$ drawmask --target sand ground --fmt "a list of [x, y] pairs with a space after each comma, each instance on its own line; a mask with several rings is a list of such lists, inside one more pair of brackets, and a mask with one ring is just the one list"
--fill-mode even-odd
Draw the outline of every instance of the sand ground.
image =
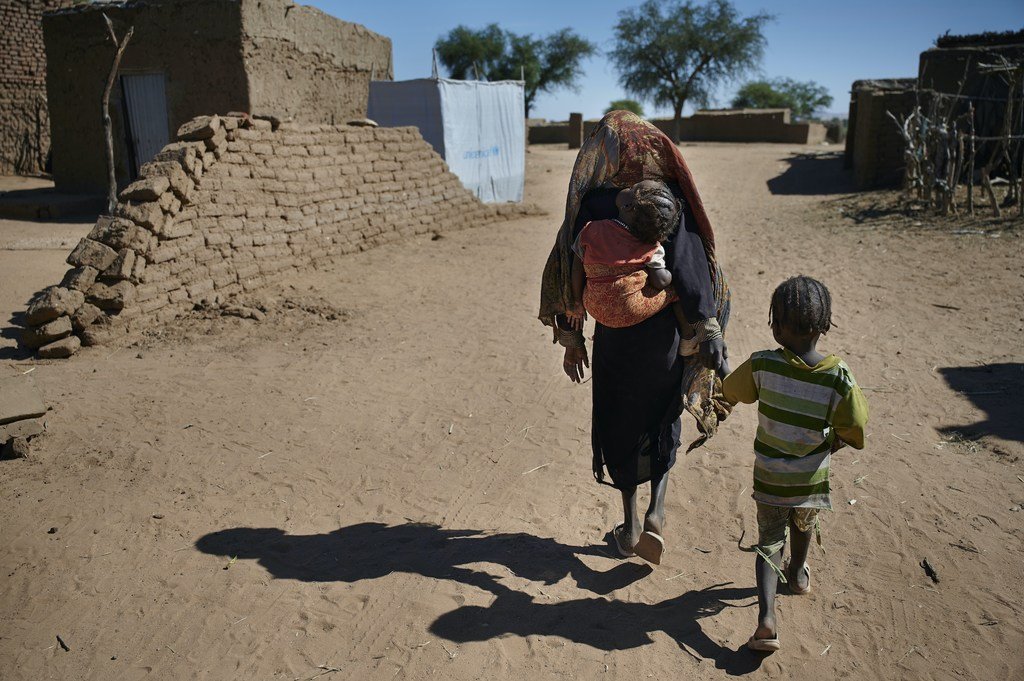
[[[824, 346], [846, 357], [871, 402], [867, 449], [845, 450], [833, 460], [834, 511], [823, 520], [825, 550], [813, 552], [813, 596], [779, 598], [781, 652], [764, 659], [743, 649], [756, 615], [750, 546], [757, 531], [750, 492], [755, 410], [740, 407], [708, 446], [679, 459], [669, 491], [666, 561], [658, 568], [612, 558], [607, 536], [620, 511], [614, 491], [594, 484], [589, 473], [589, 384], [573, 385], [560, 371], [560, 354], [535, 318], [539, 273], [558, 224], [573, 153], [559, 147], [530, 149], [527, 196], [551, 214], [373, 250], [265, 293], [266, 322], [197, 316], [129, 347], [88, 348], [67, 362], [23, 359], [5, 338], [0, 372], [32, 371], [53, 409], [31, 460], [0, 462], [0, 676], [11, 679], [248, 679], [711, 678], [1024, 679], [1024, 400], [1024, 243], [1019, 229], [959, 236], [923, 227], [900, 231], [845, 219], [833, 204], [848, 189], [837, 158], [783, 145], [701, 145], [684, 147], [710, 210], [735, 298], [728, 340], [734, 363], [771, 343], [766, 306], [773, 286], [796, 272], [819, 276], [833, 289], [836, 327]], [[0, 322], [6, 324], [32, 290], [59, 279], [65, 249], [7, 251], [0, 245]], [[12, 224], [0, 223], [3, 244], [26, 238]], [[931, 583], [918, 563], [927, 557], [942, 579]]]

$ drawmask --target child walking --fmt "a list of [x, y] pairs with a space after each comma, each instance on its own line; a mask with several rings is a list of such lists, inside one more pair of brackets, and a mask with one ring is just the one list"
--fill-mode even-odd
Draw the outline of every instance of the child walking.
[[[780, 649], [775, 613], [775, 598], [780, 574], [784, 574], [791, 594], [810, 594], [810, 569], [806, 562], [813, 532], [818, 531], [818, 514], [821, 509], [830, 509], [829, 465], [831, 454], [846, 444], [860, 450], [864, 445], [864, 429], [868, 416], [867, 403], [848, 366], [838, 356], [819, 353], [816, 342], [831, 329], [831, 295], [822, 282], [800, 275], [784, 282], [773, 292], [768, 320], [779, 349], [756, 352], [723, 380], [723, 395], [730, 404], [758, 402], [758, 427], [754, 445], [755, 454], [753, 492], [757, 508], [758, 536], [756, 570], [759, 611], [758, 626], [746, 645], [756, 651], [776, 651]], [[781, 561], [788, 531], [792, 556], [783, 573]]]

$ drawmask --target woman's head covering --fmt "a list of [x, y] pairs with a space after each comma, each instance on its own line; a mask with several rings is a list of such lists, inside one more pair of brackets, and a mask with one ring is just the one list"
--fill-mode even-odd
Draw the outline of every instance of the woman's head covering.
[[564, 219], [544, 271], [541, 289], [541, 301], [539, 317], [543, 323], [554, 326], [554, 317], [573, 305], [570, 271], [574, 225], [584, 196], [588, 191], [599, 188], [626, 188], [640, 181], [652, 179], [677, 184], [689, 204], [707, 255], [712, 279], [718, 276], [714, 253], [714, 237], [711, 225], [690, 171], [677, 146], [655, 126], [630, 112], [619, 110], [605, 115], [579, 151], [569, 183]]

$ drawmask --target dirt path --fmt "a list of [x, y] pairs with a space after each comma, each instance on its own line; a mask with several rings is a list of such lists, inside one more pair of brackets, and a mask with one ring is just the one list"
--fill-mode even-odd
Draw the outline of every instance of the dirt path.
[[[814, 554], [814, 596], [780, 600], [782, 652], [763, 660], [742, 649], [755, 618], [751, 553], [742, 553], [757, 533], [749, 489], [755, 412], [739, 409], [709, 446], [680, 460], [670, 489], [667, 561], [657, 570], [611, 557], [605, 536], [618, 515], [618, 501], [589, 474], [589, 385], [573, 386], [560, 372], [560, 355], [535, 317], [539, 273], [558, 222], [573, 156], [566, 150], [534, 147], [528, 157], [528, 196], [552, 215], [380, 248], [266, 294], [267, 321], [196, 318], [132, 348], [93, 348], [61, 363], [6, 362], [0, 371], [34, 371], [54, 409], [32, 460], [1, 465], [0, 656], [5, 678], [229, 679], [717, 678], [750, 672], [753, 678], [1018, 679], [1024, 671], [1024, 531], [1024, 414], [1022, 408], [1024, 305], [1020, 233], [988, 237], [891, 232], [849, 222], [824, 200], [841, 187], [834, 159], [785, 160], [803, 149], [774, 145], [702, 145], [684, 147], [717, 227], [736, 302], [729, 338], [734, 361], [770, 343], [766, 311], [772, 287], [798, 271], [822, 277], [833, 290], [837, 325], [826, 346], [848, 358], [872, 405], [869, 445], [833, 462], [835, 512], [824, 520], [825, 555]], [[933, 585], [918, 565], [926, 556], [942, 579]]]

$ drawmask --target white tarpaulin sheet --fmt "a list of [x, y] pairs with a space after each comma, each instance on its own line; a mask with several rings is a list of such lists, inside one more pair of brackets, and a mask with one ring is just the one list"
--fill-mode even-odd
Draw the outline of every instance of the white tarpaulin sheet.
[[400, 82], [375, 81], [370, 84], [368, 117], [385, 127], [412, 125], [418, 127], [422, 135], [444, 159], [463, 184], [485, 202], [518, 202], [522, 200], [525, 166], [524, 84], [516, 81], [485, 82], [438, 79], [420, 79]]

